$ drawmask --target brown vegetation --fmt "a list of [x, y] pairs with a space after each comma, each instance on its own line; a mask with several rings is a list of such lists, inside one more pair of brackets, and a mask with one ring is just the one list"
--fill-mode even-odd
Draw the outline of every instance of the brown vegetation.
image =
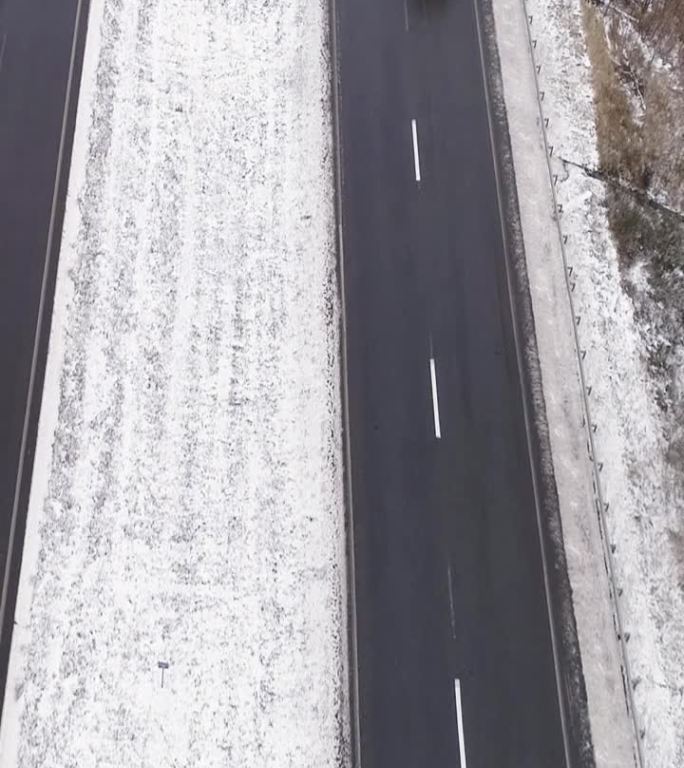
[[[585, 32], [594, 83], [600, 175], [607, 181], [606, 202], [609, 221], [619, 255], [625, 289], [633, 298], [636, 318], [644, 339], [657, 401], [664, 414], [671, 464], [681, 470], [684, 482], [684, 314], [684, 3], [676, 0], [598, 0], [584, 5]], [[634, 281], [632, 269], [636, 265], [644, 267], [648, 287]]]

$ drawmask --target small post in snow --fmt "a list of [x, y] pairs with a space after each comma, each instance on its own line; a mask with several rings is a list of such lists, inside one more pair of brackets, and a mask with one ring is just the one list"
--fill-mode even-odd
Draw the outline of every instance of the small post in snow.
[[169, 663], [167, 662], [162, 661], [158, 661], [158, 666], [161, 670], [161, 686], [163, 689], [164, 677], [164, 671], [169, 668]]

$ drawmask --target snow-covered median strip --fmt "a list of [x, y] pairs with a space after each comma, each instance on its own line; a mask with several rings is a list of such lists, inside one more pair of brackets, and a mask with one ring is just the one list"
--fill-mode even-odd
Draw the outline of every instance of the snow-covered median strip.
[[[271, 3], [170, 0], [92, 0], [86, 52], [8, 685], [0, 737], [2, 768], [44, 766], [250, 766], [322, 768], [347, 764], [344, 534], [332, 165], [326, 0], [291, 0]], [[163, 689], [158, 662], [167, 662]]]

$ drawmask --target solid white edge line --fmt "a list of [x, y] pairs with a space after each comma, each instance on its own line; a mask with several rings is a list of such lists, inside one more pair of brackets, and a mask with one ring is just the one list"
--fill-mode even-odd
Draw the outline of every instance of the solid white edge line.
[[436, 376], [435, 362], [434, 358], [430, 358], [430, 367], [431, 385], [433, 408], [435, 435], [437, 439], [441, 439], [441, 431], [438, 400]]
[[[30, 416], [34, 395], [40, 340], [40, 330], [42, 325], [46, 298], [48, 277], [51, 263], [51, 254], [54, 235], [56, 212], [65, 145], [68, 119], [73, 82], [79, 27], [84, 0], [79, 0], [76, 10], [63, 112], [57, 163], [54, 179], [51, 214], [50, 218], [38, 310], [35, 328], [30, 374], [16, 477], [4, 577], [0, 602], [0, 638], [3, 628], [8, 596], [9, 584], [17, 522], [18, 511], [27, 446]], [[4, 697], [7, 691], [0, 691], [0, 697]]]
[[505, 265], [506, 283], [511, 314], [513, 335], [519, 379], [521, 384], [523, 413], [525, 428], [540, 547], [547, 609], [558, 700], [566, 768], [571, 768], [570, 746], [566, 719], [567, 715], [563, 696], [558, 644], [551, 605], [549, 568], [541, 521], [541, 504], [538, 480], [534, 466], [534, 458], [532, 450], [532, 437], [531, 416], [525, 394], [527, 390], [521, 346], [517, 324], [517, 317], [513, 289], [505, 224], [504, 206], [501, 191], [501, 181], [497, 167], [493, 119], [491, 111], [489, 90], [486, 69], [482, 28], [478, 6], [478, 0], [472, 0], [474, 10], [480, 56], [481, 70], [488, 124], [493, 170], [494, 174]]
[[417, 126], [416, 119], [412, 119], [411, 123], [412, 129], [413, 150], [414, 156], [414, 162], [415, 178], [417, 182], [421, 181], [420, 163], [418, 143]]
[[456, 706], [457, 722], [459, 746], [460, 768], [466, 768], [466, 763], [465, 742], [463, 722], [462, 704], [460, 680], [457, 678], [454, 679], [454, 686]]

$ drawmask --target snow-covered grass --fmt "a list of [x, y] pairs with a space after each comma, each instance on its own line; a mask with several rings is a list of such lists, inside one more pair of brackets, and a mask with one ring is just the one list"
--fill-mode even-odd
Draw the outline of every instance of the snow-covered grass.
[[[2, 767], [210, 766], [341, 766], [347, 764], [346, 615], [338, 332], [326, 0], [279, 1], [92, 0], [65, 223], [0, 747]], [[169, 662], [162, 689], [158, 661]]]
[[[668, 436], [672, 428], [657, 402], [658, 384], [648, 363], [648, 332], [634, 303], [634, 293], [627, 293], [606, 210], [607, 189], [604, 183], [584, 172], [598, 167], [597, 139], [590, 63], [586, 51], [581, 3], [562, 0], [526, 0], [532, 24], [545, 115], [549, 118], [548, 137], [553, 149], [553, 172], [559, 177], [555, 192], [562, 209], [561, 228], [568, 237], [567, 256], [573, 271], [575, 308], [580, 318], [578, 330], [591, 397], [592, 416], [596, 424], [595, 442], [607, 511], [608, 536], [614, 551], [615, 571], [633, 681], [637, 718], [642, 733], [645, 761], [648, 768], [670, 768], [684, 764], [684, 732], [681, 725], [684, 708], [684, 597], [677, 546], [681, 547], [684, 512], [684, 491], [679, 473], [668, 457]], [[590, 714], [592, 710], [592, 677], [599, 667], [585, 664]], [[592, 728], [597, 746], [608, 744], [605, 731], [596, 729], [595, 707]], [[596, 755], [600, 765], [613, 765], [610, 751], [602, 750]], [[583, 660], [595, 652], [584, 633]], [[578, 623], [582, 642], [582, 622], [589, 626], [592, 620], [578, 610]], [[633, 269], [634, 286], [643, 286], [638, 263]], [[570, 538], [569, 548], [585, 552]], [[553, 400], [559, 392], [546, 393]], [[550, 418], [552, 432], [557, 428]]]

